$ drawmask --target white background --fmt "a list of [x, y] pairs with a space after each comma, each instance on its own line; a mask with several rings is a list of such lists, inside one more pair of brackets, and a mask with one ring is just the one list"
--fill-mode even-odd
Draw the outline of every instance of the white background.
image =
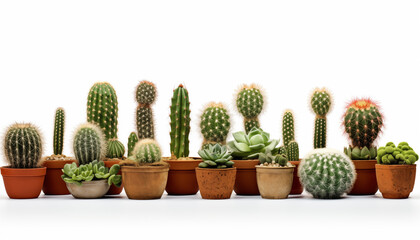
[[[53, 118], [56, 107], [64, 107], [67, 115], [65, 154], [71, 155], [71, 136], [74, 129], [86, 119], [86, 101], [89, 88], [97, 81], [109, 81], [117, 91], [119, 103], [119, 138], [125, 143], [130, 132], [135, 130], [134, 117], [135, 110], [134, 89], [140, 80], [151, 80], [157, 85], [159, 97], [154, 106], [157, 138], [165, 153], [169, 156], [169, 106], [173, 88], [182, 83], [189, 89], [192, 113], [191, 155], [195, 157], [202, 140], [198, 127], [200, 111], [210, 101], [224, 102], [231, 111], [233, 131], [243, 130], [242, 117], [234, 111], [234, 93], [241, 83], [257, 83], [266, 90], [266, 110], [260, 117], [262, 127], [278, 139], [281, 133], [281, 115], [286, 108], [294, 109], [297, 126], [296, 136], [303, 156], [312, 149], [314, 115], [308, 107], [308, 98], [313, 88], [325, 86], [333, 92], [335, 105], [328, 117], [328, 146], [340, 150], [348, 143], [340, 124], [346, 103], [355, 97], [370, 97], [381, 104], [386, 126], [378, 143], [407, 141], [420, 152], [419, 133], [418, 88], [420, 56], [420, 3], [416, 1], [369, 1], [215, 1], [0, 1], [0, 94], [1, 130], [15, 122], [31, 122], [39, 126], [45, 137], [45, 156], [52, 153]], [[420, 222], [419, 187], [408, 200], [383, 200], [379, 192], [375, 197], [353, 197], [329, 201], [315, 200], [308, 196], [279, 201], [262, 200], [258, 197], [237, 197], [222, 201], [203, 201], [199, 195], [191, 197], [168, 197], [155, 201], [131, 201], [126, 198], [83, 201], [65, 197], [46, 197], [42, 194], [38, 200], [9, 200], [2, 186], [0, 192], [0, 226], [2, 238], [19, 235], [68, 238], [84, 233], [91, 237], [119, 236], [141, 238], [164, 236], [171, 238], [244, 238], [276, 237], [345, 238], [368, 236], [389, 238], [414, 236]]]

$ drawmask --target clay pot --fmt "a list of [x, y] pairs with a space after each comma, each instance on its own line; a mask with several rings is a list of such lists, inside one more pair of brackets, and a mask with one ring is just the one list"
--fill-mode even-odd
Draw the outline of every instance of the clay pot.
[[[121, 186], [120, 187], [114, 186], [116, 185], [111, 185], [110, 188], [106, 194], [107, 195], [119, 195], [122, 191], [124, 187], [122, 182]], [[105, 160], [104, 163], [107, 168], [111, 168], [113, 165], [118, 164], [119, 164], [120, 161], [118, 160]], [[117, 175], [121, 175], [121, 170], [120, 170]]]
[[163, 165], [159, 166], [142, 166], [138, 167], [126, 166], [122, 166], [122, 180], [124, 184], [125, 191], [129, 199], [147, 200], [150, 199], [160, 199], [165, 189], [167, 183], [169, 167], [168, 165]]
[[29, 168], [25, 169], [21, 168], [17, 168], [1, 167], [1, 173], [3, 177], [5, 188], [9, 198], [16, 199], [25, 199], [36, 198], [40, 195], [46, 173], [46, 167], [38, 168]]
[[66, 183], [67, 188], [74, 198], [81, 199], [94, 199], [103, 197], [106, 194], [110, 187], [107, 180], [103, 180], [98, 180], [88, 181], [82, 182], [82, 185], [78, 185], [73, 183]]
[[198, 167], [199, 163], [202, 162], [198, 157], [197, 160], [165, 160], [170, 166], [168, 176], [168, 181], [166, 187], [166, 192], [170, 195], [192, 195], [196, 194], [199, 190], [195, 172], [195, 168]]
[[377, 160], [352, 160], [355, 166], [355, 168], [357, 175], [356, 180], [352, 189], [349, 195], [374, 195], [378, 190], [378, 186], [376, 177], [375, 166], [377, 162]]
[[274, 167], [260, 166], [256, 166], [257, 182], [260, 194], [262, 198], [269, 199], [283, 199], [287, 198], [292, 188], [293, 182], [293, 175], [295, 166], [291, 167]]
[[299, 161], [290, 161], [288, 162], [295, 166], [293, 174], [293, 183], [292, 188], [290, 194], [293, 195], [297, 195], [302, 194], [303, 190], [303, 187], [300, 182], [298, 174], [298, 167], [300, 163], [300, 159]]
[[376, 173], [379, 190], [382, 194], [384, 198], [391, 199], [401, 199], [408, 198], [414, 187], [416, 174], [416, 165], [388, 165], [376, 164]]
[[229, 199], [232, 193], [234, 187], [237, 171], [235, 167], [233, 168], [220, 169], [214, 168], [199, 168], [197, 167], [195, 171], [201, 195], [203, 199]]
[[47, 168], [44, 182], [42, 190], [43, 190], [44, 194], [49, 195], [65, 195], [70, 194], [70, 193], [67, 188], [66, 183], [62, 180], [61, 175], [63, 175], [62, 169], [63, 169], [65, 164], [70, 164], [77, 161], [75, 160], [45, 160], [42, 165]]
[[256, 170], [255, 166], [260, 164], [259, 160], [232, 160], [234, 163], [234, 165], [237, 170], [236, 179], [234, 189], [235, 193], [239, 195], [258, 195], [260, 194], [258, 188], [256, 177]]

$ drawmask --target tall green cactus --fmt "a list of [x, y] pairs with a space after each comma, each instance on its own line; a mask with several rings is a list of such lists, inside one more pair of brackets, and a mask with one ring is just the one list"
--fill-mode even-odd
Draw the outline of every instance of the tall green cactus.
[[258, 115], [263, 111], [264, 101], [262, 91], [257, 85], [251, 84], [250, 86], [246, 85], [241, 86], [237, 94], [236, 99], [236, 105], [238, 110], [244, 117], [244, 125], [246, 133], [248, 133], [255, 127], [260, 129], [260, 124], [258, 119]]
[[42, 137], [37, 128], [33, 125], [29, 123], [28, 124], [22, 123], [17, 123], [12, 125], [8, 128], [4, 137], [4, 150], [5, 156], [11, 168], [36, 168], [41, 160], [43, 148], [43, 142]]
[[128, 155], [127, 155], [128, 157], [132, 156], [133, 151], [136, 144], [139, 140], [136, 133], [135, 132], [131, 132], [128, 139]]
[[283, 139], [284, 143], [284, 146], [288, 146], [290, 142], [295, 140], [295, 133], [294, 122], [294, 118], [293, 114], [291, 110], [286, 110], [283, 115], [282, 130]]
[[174, 90], [172, 99], [172, 103], [170, 109], [170, 115], [171, 123], [170, 121], [171, 130], [170, 135], [171, 139], [170, 148], [171, 154], [175, 155], [177, 158], [184, 157], [188, 157], [189, 153], [189, 144], [190, 122], [191, 121], [190, 114], [190, 110], [189, 105], [190, 105], [188, 92], [181, 83], [178, 88]]
[[205, 108], [205, 109], [201, 115], [201, 123], [200, 121], [201, 132], [204, 138], [204, 142], [203, 143], [202, 148], [206, 148], [210, 143], [210, 145], [218, 143], [225, 146], [227, 137], [230, 129], [230, 117], [228, 112], [224, 105], [220, 103], [210, 102]]
[[62, 155], [63, 149], [64, 134], [65, 122], [65, 112], [63, 108], [57, 108], [56, 111], [55, 115], [54, 132], [53, 141], [54, 155]]
[[87, 164], [95, 160], [99, 161], [103, 160], [107, 149], [105, 137], [101, 129], [97, 125], [89, 123], [87, 123], [79, 126], [75, 133], [73, 140], [73, 149], [75, 157], [78, 161], [80, 165], [83, 164]]
[[331, 95], [328, 90], [324, 88], [320, 89], [316, 88], [311, 96], [311, 107], [313, 111], [316, 115], [315, 123], [314, 136], [314, 148], [326, 148], [327, 128], [327, 121], [326, 116], [328, 113], [332, 104], [332, 99]]
[[151, 106], [155, 101], [157, 93], [155, 85], [151, 82], [147, 81], [142, 81], [137, 85], [136, 95], [136, 99], [139, 104], [137, 108], [136, 115], [136, 122], [138, 134], [138, 139], [149, 139], [147, 138], [153, 139], [155, 138], [154, 129], [153, 111]]
[[287, 157], [288, 161], [299, 161], [299, 146], [297, 142], [295, 141], [291, 141], [287, 146]]
[[159, 145], [155, 140], [151, 139], [143, 139], [137, 143], [133, 151], [133, 153], [130, 159], [135, 161], [139, 163], [152, 163], [161, 161], [162, 154]]

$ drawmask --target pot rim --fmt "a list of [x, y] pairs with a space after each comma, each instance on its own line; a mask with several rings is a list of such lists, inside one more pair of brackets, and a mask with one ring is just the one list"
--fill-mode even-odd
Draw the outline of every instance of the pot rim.
[[73, 163], [73, 162], [77, 163], [79, 162], [75, 159], [71, 159], [67, 160], [47, 160], [43, 161], [42, 166], [47, 167], [47, 169], [61, 169], [65, 166], [64, 165]]
[[0, 167], [2, 176], [7, 177], [34, 177], [45, 176], [47, 168], [46, 167], [28, 168], [12, 168], [9, 166], [2, 166], [4, 167]]
[[289, 166], [281, 167], [266, 166], [262, 166], [258, 165], [255, 167], [258, 169], [271, 169], [276, 170], [274, 169], [282, 170], [293, 169], [297, 167], [295, 166], [287, 167]]
[[416, 168], [416, 164], [406, 165], [408, 164], [376, 164], [375, 167], [377, 169], [403, 169], [412, 168]]
[[155, 166], [121, 166], [121, 171], [126, 173], [128, 172], [132, 173], [151, 172], [165, 172], [169, 171], [169, 165], [159, 165]]
[[223, 171], [236, 170], [236, 167], [226, 168], [204, 168], [196, 167], [195, 170], [201, 170], [206, 171], [204, 170], [213, 171]]
[[367, 160], [352, 160], [353, 163], [355, 167], [355, 169], [361, 170], [364, 169], [375, 169], [375, 165], [377, 164], [377, 160], [369, 160], [365, 159]]

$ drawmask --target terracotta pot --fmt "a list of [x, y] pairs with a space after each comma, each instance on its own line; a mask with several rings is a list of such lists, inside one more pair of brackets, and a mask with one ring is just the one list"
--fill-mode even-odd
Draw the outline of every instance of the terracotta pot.
[[234, 166], [237, 170], [236, 180], [235, 183], [234, 190], [236, 194], [241, 195], [258, 195], [260, 194], [258, 188], [256, 177], [256, 170], [255, 166], [260, 164], [259, 160], [231, 160], [234, 162]]
[[416, 174], [416, 165], [388, 165], [376, 164], [376, 173], [379, 189], [382, 194], [384, 198], [393, 199], [401, 199], [408, 198], [414, 187]]
[[287, 198], [292, 189], [293, 181], [293, 175], [295, 166], [291, 167], [274, 167], [260, 166], [256, 166], [257, 182], [260, 194], [262, 198], [269, 199], [283, 199]]
[[36, 198], [40, 195], [46, 173], [46, 167], [38, 168], [29, 168], [27, 169], [17, 168], [1, 167], [1, 173], [3, 177], [5, 188], [9, 198], [16, 199], [25, 199]]
[[81, 199], [94, 199], [103, 197], [107, 192], [111, 186], [108, 184], [108, 180], [92, 180], [94, 181], [90, 181], [82, 182], [82, 185], [78, 185], [73, 183], [66, 183], [67, 188], [74, 198]]
[[168, 176], [168, 181], [166, 187], [166, 192], [171, 195], [192, 195], [196, 194], [199, 190], [195, 172], [195, 169], [199, 164], [202, 160], [198, 158], [197, 160], [165, 160], [170, 166]]
[[[122, 191], [124, 187], [122, 182], [121, 186], [120, 187], [114, 186], [116, 185], [111, 185], [110, 188], [106, 194], [107, 195], [119, 195]], [[104, 162], [106, 167], [111, 168], [113, 165], [118, 164], [119, 164], [120, 161], [118, 160], [107, 160], [105, 161]], [[118, 173], [118, 175], [121, 175], [121, 169]]]
[[375, 166], [377, 162], [377, 160], [352, 160], [355, 166], [355, 168], [357, 175], [356, 180], [352, 189], [349, 195], [374, 195], [378, 190], [378, 186], [376, 177]]
[[126, 166], [122, 166], [122, 179], [124, 183], [125, 192], [130, 199], [148, 200], [149, 199], [160, 199], [165, 189], [167, 183], [169, 167], [167, 164], [163, 166], [144, 166], [138, 167]]
[[293, 174], [293, 183], [292, 188], [290, 194], [293, 195], [297, 195], [302, 194], [303, 190], [303, 186], [301, 185], [300, 180], [298, 174], [298, 167], [300, 163], [300, 159], [299, 161], [289, 161], [291, 164], [295, 166]]
[[64, 168], [64, 165], [73, 163], [74, 162], [78, 162], [75, 160], [47, 160], [43, 162], [43, 166], [47, 168], [44, 182], [42, 190], [43, 190], [44, 194], [49, 195], [65, 195], [70, 194], [70, 193], [67, 188], [66, 183], [62, 180], [61, 175], [63, 175], [62, 169]]
[[237, 171], [235, 167], [233, 168], [220, 169], [212, 168], [200, 168], [196, 167], [196, 175], [201, 195], [203, 199], [229, 199], [232, 193], [234, 187]]

